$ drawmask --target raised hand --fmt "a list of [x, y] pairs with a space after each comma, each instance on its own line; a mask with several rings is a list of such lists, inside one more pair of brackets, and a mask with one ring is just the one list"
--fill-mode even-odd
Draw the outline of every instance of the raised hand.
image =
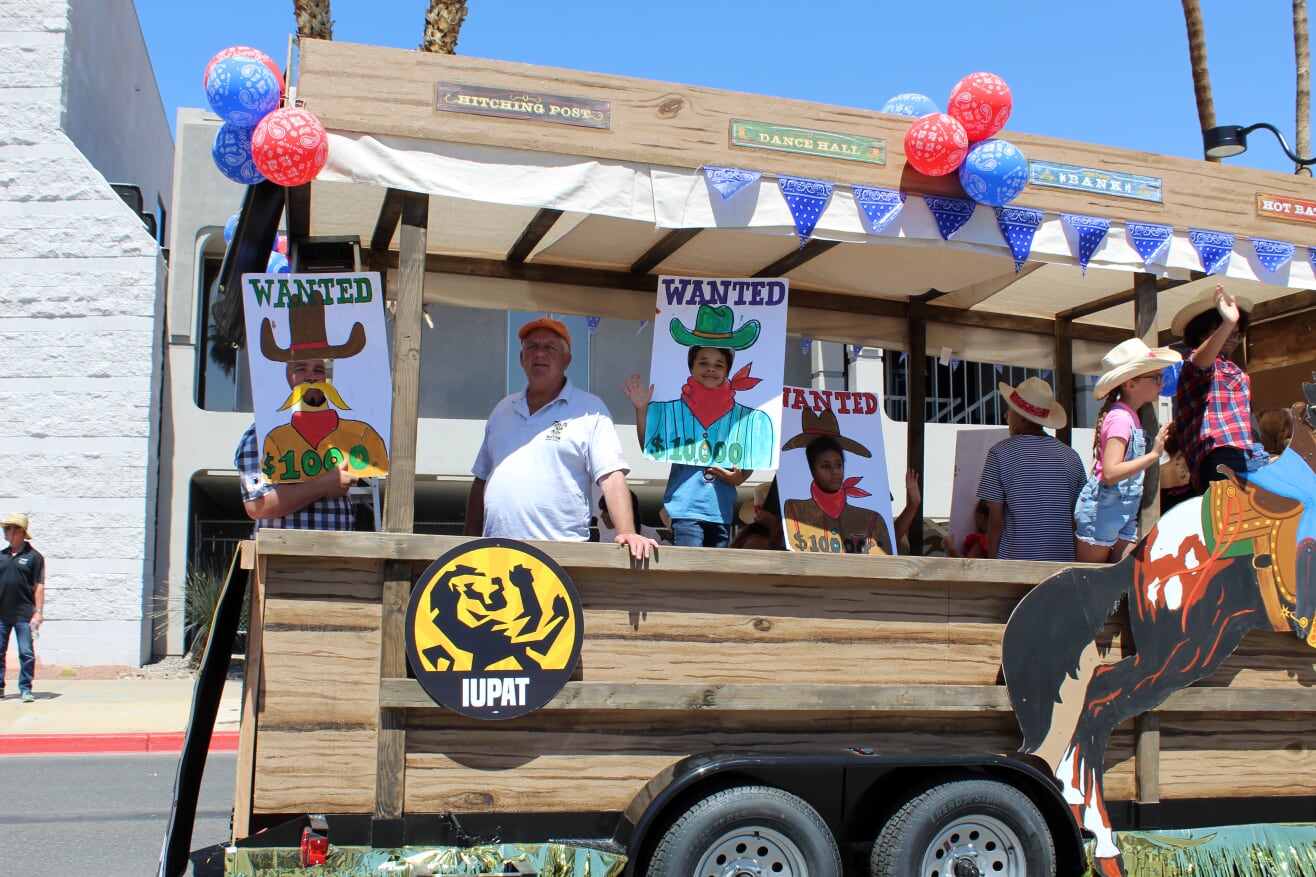
[[652, 399], [654, 387], [651, 383], [647, 388], [638, 374], [631, 374], [622, 384], [621, 389], [637, 411], [644, 410]]

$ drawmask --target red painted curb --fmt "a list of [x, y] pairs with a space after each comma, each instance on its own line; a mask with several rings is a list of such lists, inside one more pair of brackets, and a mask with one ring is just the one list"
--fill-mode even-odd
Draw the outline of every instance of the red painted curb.
[[[100, 734], [0, 735], [0, 755], [108, 754], [123, 753], [176, 753], [181, 751], [184, 739], [184, 732], [144, 732], [119, 734]], [[239, 732], [235, 731], [213, 732], [209, 752], [232, 752], [237, 750]]]

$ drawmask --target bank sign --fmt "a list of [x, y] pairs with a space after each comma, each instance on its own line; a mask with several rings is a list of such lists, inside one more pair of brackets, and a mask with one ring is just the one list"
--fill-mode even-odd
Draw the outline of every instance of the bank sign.
[[583, 617], [580, 599], [568, 575], [547, 554], [525, 543], [503, 539], [479, 539], [462, 544], [436, 560], [413, 587], [407, 613], [405, 635], [408, 660], [423, 689], [437, 703], [464, 716], [483, 719], [509, 719], [537, 710], [556, 696], [574, 672], [579, 659], [583, 634]]

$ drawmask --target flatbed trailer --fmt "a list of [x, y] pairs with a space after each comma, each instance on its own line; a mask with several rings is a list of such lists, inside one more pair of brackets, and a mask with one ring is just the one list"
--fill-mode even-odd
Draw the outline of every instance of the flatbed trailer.
[[[382, 533], [263, 531], [243, 552], [252, 598], [230, 874], [424, 872], [429, 868], [552, 870], [661, 875], [752, 873], [766, 862], [784, 874], [909, 873], [902, 863], [931, 863], [930, 873], [1082, 874], [1087, 867], [1080, 826], [1046, 763], [1019, 753], [1021, 735], [1001, 673], [1003, 627], [1021, 598], [1066, 567], [1043, 563], [915, 557], [858, 557], [664, 548], [646, 568], [634, 568], [623, 550], [594, 544], [530, 543], [566, 571], [579, 594], [583, 635], [577, 673], [543, 708], [512, 719], [482, 722], [440, 707], [408, 672], [405, 633], [408, 598], [432, 563], [467, 540], [411, 534], [417, 431], [416, 393], [422, 304], [432, 302], [643, 319], [651, 315], [655, 274], [792, 276], [790, 331], [809, 338], [901, 346], [915, 363], [949, 342], [966, 359], [1051, 363], [1061, 403], [1072, 401], [1072, 376], [1131, 333], [1155, 339], [1158, 301], [1193, 295], [1208, 279], [1176, 253], [1152, 275], [1115, 253], [1100, 282], [1045, 240], [1022, 271], [998, 245], [923, 239], [912, 225], [891, 241], [836, 228], [801, 246], [764, 211], [726, 218], [692, 182], [701, 165], [751, 166], [768, 174], [799, 172], [935, 195], [956, 194], [954, 181], [912, 175], [898, 153], [903, 121], [877, 113], [471, 59], [303, 40], [297, 94], [334, 134], [323, 180], [285, 193], [254, 186], [220, 280], [229, 287], [267, 251], [282, 207], [292, 241], [353, 233], [363, 242], [363, 267], [384, 271], [394, 316], [394, 420]], [[1316, 820], [1316, 761], [1311, 756], [1313, 653], [1291, 635], [1255, 630], [1217, 670], [1115, 731], [1106, 755], [1105, 796], [1116, 829]], [[1015, 138], [1035, 159], [1158, 177], [1166, 195], [1156, 203], [1055, 188], [1028, 189], [1030, 206], [1046, 211], [1098, 210], [1123, 222], [1154, 221], [1279, 237], [1293, 228], [1250, 209], [1257, 189], [1298, 197], [1303, 184], [1277, 175], [1023, 136]], [[883, 165], [738, 146], [735, 120], [758, 117], [805, 129], [862, 128], [887, 140]], [[439, 111], [443, 95], [494, 89], [533, 96], [545, 90], [611, 106], [605, 127]], [[1270, 319], [1308, 307], [1307, 294], [1245, 280]], [[922, 373], [910, 369], [909, 462], [923, 468]], [[1098, 640], [1112, 660], [1133, 651], [1126, 618], [1116, 611]], [[676, 184], [696, 222], [676, 228], [659, 191]], [[616, 203], [616, 189], [644, 180], [652, 203]], [[202, 675], [195, 721], [200, 732], [214, 688]], [[589, 208], [580, 195], [613, 174], [612, 189]], [[1300, 289], [1313, 269], [1304, 259], [1286, 285]], [[509, 172], [529, 180], [526, 195], [502, 186]], [[501, 231], [476, 242], [468, 229]]]

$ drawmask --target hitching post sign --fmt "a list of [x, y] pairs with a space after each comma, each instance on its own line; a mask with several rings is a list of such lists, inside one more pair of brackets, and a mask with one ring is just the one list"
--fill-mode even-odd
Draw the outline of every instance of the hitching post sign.
[[[779, 444], [788, 287], [786, 278], [719, 279], [664, 276], [659, 278], [650, 379], [655, 391], [646, 411], [644, 456], [655, 460], [688, 465], [746, 469], [775, 469]], [[733, 360], [720, 386], [708, 386], [693, 374], [689, 356], [695, 348], [717, 348], [728, 352]]]
[[[245, 274], [241, 279], [257, 436], [265, 478], [275, 484], [310, 480], [346, 460], [352, 474], [360, 478], [387, 474], [392, 391], [383, 316], [383, 290], [378, 272], [330, 274]], [[325, 359], [328, 370], [325, 381], [289, 387], [289, 363]]]
[[[887, 475], [879, 398], [874, 393], [803, 388], [786, 386], [782, 392], [782, 454], [777, 476], [785, 541], [791, 551], [827, 553], [895, 553], [889, 483]], [[808, 462], [809, 446], [818, 443], [812, 471]]]

